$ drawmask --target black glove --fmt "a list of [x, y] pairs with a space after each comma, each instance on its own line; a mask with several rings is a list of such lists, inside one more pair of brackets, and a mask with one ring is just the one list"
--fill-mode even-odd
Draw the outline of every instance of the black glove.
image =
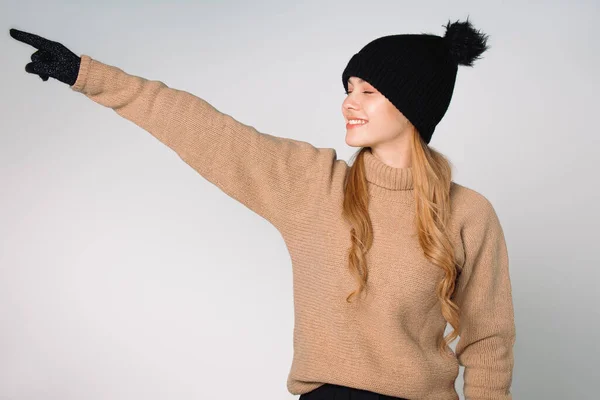
[[46, 39], [40, 36], [15, 29], [10, 29], [10, 35], [15, 39], [30, 45], [38, 49], [31, 57], [32, 62], [27, 64], [25, 67], [26, 72], [39, 75], [43, 81], [47, 81], [50, 76], [71, 86], [76, 82], [78, 75], [80, 66], [81, 58], [68, 49], [60, 43]]

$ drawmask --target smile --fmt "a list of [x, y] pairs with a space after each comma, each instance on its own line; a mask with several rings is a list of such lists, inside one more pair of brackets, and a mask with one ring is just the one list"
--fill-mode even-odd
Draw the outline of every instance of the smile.
[[353, 121], [355, 120], [350, 120], [354, 122], [348, 122], [346, 125], [346, 129], [350, 129], [362, 126], [367, 124], [369, 122], [361, 120], [359, 122], [355, 122]]

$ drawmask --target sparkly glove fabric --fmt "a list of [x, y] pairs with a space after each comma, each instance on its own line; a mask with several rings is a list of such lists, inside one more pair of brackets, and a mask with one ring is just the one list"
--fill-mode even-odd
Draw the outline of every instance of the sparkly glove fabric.
[[26, 64], [25, 69], [26, 72], [39, 75], [42, 80], [46, 81], [51, 77], [56, 79], [71, 86], [76, 82], [80, 66], [81, 58], [60, 43], [46, 39], [40, 36], [15, 29], [10, 29], [10, 35], [17, 40], [39, 49], [31, 55], [32, 62]]

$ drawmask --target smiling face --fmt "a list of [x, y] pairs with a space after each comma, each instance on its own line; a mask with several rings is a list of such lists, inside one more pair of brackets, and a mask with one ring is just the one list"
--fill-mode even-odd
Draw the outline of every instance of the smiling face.
[[[342, 111], [346, 124], [346, 143], [353, 147], [373, 147], [378, 145], [404, 141], [408, 138], [412, 125], [408, 120], [388, 99], [369, 83], [357, 77], [351, 77], [348, 81], [348, 90], [346, 99], [342, 102]], [[351, 125], [354, 119], [366, 120], [366, 123], [358, 125]]]

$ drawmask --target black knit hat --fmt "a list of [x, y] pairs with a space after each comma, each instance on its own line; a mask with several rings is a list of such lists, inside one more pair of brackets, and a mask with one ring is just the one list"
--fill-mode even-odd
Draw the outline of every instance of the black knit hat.
[[437, 125], [448, 109], [454, 88], [458, 65], [472, 66], [473, 62], [489, 47], [486, 43], [488, 36], [475, 30], [468, 19], [464, 22], [447, 23], [444, 37], [428, 33], [418, 34], [403, 34], [380, 37], [370, 42], [351, 58], [342, 75], [343, 85], [348, 91], [348, 79], [352, 76], [358, 77], [368, 82], [386, 97], [416, 127], [424, 141], [428, 144]]

